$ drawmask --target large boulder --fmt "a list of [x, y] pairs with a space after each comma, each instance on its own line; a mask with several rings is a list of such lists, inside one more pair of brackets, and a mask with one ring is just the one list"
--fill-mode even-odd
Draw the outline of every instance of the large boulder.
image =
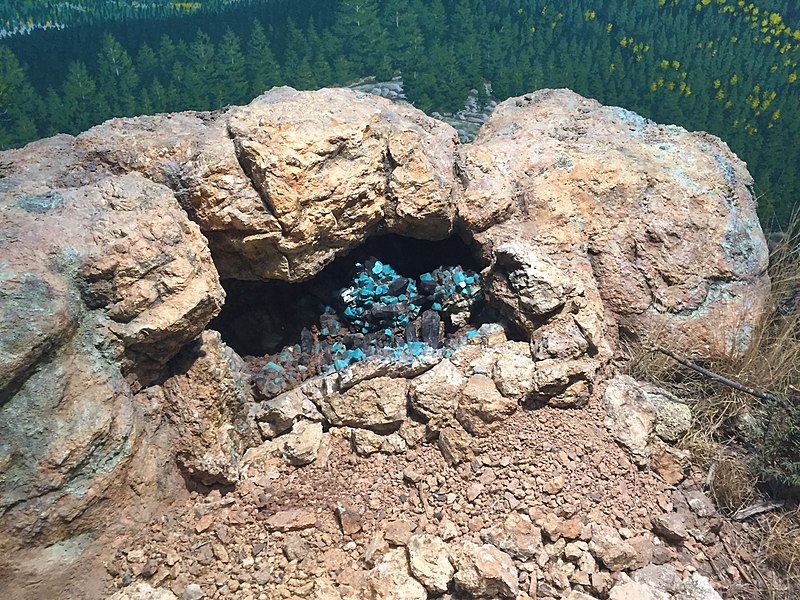
[[[0, 546], [27, 545], [34, 536], [45, 542], [56, 539], [78, 525], [82, 530], [106, 518], [101, 508], [124, 482], [121, 477], [157, 421], [142, 422], [152, 405], [133, 401], [134, 394], [164, 375], [166, 363], [189, 341], [198, 336], [222, 305], [224, 295], [205, 240], [168, 188], [136, 174], [113, 174], [83, 162], [85, 157], [75, 149], [72, 138], [61, 136], [3, 153], [3, 177], [0, 192], [0, 315], [0, 528], [8, 532]], [[163, 399], [152, 397], [161, 411]]]
[[331, 424], [339, 426], [349, 426], [377, 430], [397, 429], [407, 416], [407, 399], [408, 381], [401, 378], [380, 377], [360, 383], [344, 392], [331, 394], [322, 400], [319, 408]]
[[[113, 172], [87, 160], [69, 136], [59, 136], [2, 154], [0, 195], [0, 433], [0, 571], [16, 574], [7, 582], [16, 598], [52, 596], [45, 586], [56, 580], [58, 571], [79, 572], [76, 562], [94, 539], [137, 521], [147, 522], [160, 499], [180, 497], [181, 481], [172, 446], [174, 431], [165, 417], [168, 404], [161, 388], [148, 387], [168, 376], [167, 364], [185, 344], [198, 336], [223, 304], [224, 294], [205, 239], [180, 205], [171, 189], [135, 173]], [[73, 545], [77, 533], [90, 542]], [[15, 588], [13, 581], [24, 582], [30, 589]], [[118, 518], [125, 511], [131, 521]]]
[[709, 134], [659, 125], [621, 108], [607, 107], [566, 90], [544, 90], [500, 103], [473, 143], [459, 147], [457, 162], [466, 186], [459, 198], [459, 225], [476, 241], [491, 268], [488, 293], [536, 338], [539, 357], [574, 357], [579, 353], [604, 354], [613, 338], [614, 324], [644, 338], [659, 335], [686, 350], [715, 355], [746, 348], [752, 328], [762, 311], [769, 283], [766, 271], [768, 251], [756, 214], [751, 175], [724, 142]]
[[[686, 350], [711, 355], [743, 349], [763, 308], [768, 287], [765, 243], [756, 218], [750, 175], [725, 144], [712, 136], [656, 125], [622, 109], [605, 107], [565, 90], [545, 90], [503, 102], [472, 144], [458, 146], [455, 130], [409, 106], [347, 90], [305, 92], [278, 87], [245, 106], [218, 111], [112, 120], [76, 137], [58, 136], [0, 154], [0, 523], [2, 560], [24, 560], [15, 550], [65, 539], [77, 532], [101, 532], [124, 508], [144, 520], [154, 494], [170, 495], [182, 473], [208, 484], [236, 481], [239, 453], [254, 442], [248, 418], [258, 419], [265, 436], [279, 435], [306, 420], [360, 429], [360, 448], [399, 448], [409, 410], [424, 418], [452, 463], [470, 459], [470, 431], [481, 436], [528, 398], [571, 407], [586, 402], [613, 351], [619, 328], [647, 339], [659, 334]], [[306, 380], [299, 396], [275, 398], [249, 416], [241, 408], [249, 402], [239, 359], [206, 329], [225, 299], [218, 278], [306, 280], [371, 236], [390, 233], [435, 240], [457, 233], [468, 242], [481, 265], [486, 298], [525, 334], [524, 342], [513, 342], [514, 360], [500, 358], [506, 350], [478, 348], [472, 365], [466, 351], [423, 381], [407, 382], [434, 366], [435, 362], [354, 366], [349, 373]], [[296, 452], [284, 442], [278, 446], [303, 463], [313, 452]], [[314, 439], [321, 426], [300, 425]]]
[[219, 333], [206, 330], [195, 342], [188, 344], [171, 365], [174, 375], [163, 384], [168, 405], [167, 412], [169, 420], [174, 423], [176, 435], [175, 446], [178, 462], [190, 478], [198, 480], [207, 485], [236, 483], [239, 475], [239, 457], [251, 443], [245, 415], [250, 397], [248, 382], [243, 372], [244, 365], [242, 359], [222, 342]]
[[443, 239], [452, 233], [456, 215], [456, 183], [453, 164], [457, 135], [453, 127], [429, 117], [409, 106], [393, 104], [382, 98], [344, 89], [301, 92], [288, 88], [276, 88], [243, 107], [235, 107], [218, 115], [188, 114], [112, 120], [78, 137], [78, 145], [104, 162], [143, 173], [154, 180], [171, 185], [208, 238], [221, 274], [224, 278], [306, 280], [332, 260], [377, 233], [390, 232], [428, 239]]
[[451, 558], [456, 570], [454, 578], [456, 588], [475, 598], [516, 598], [519, 592], [518, 572], [510, 556], [490, 544], [479, 545], [469, 541], [463, 541], [451, 550]]

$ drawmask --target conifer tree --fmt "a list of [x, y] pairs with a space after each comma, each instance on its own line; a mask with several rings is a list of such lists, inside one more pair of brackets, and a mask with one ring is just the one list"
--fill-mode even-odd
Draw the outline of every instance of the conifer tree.
[[63, 106], [66, 126], [64, 132], [76, 134], [95, 124], [98, 114], [95, 95], [98, 87], [90, 74], [85, 64], [79, 61], [73, 61], [70, 65], [63, 86]]
[[282, 71], [286, 81], [290, 86], [298, 87], [299, 83], [301, 65], [303, 60], [307, 55], [306, 39], [301, 29], [298, 28], [292, 19], [288, 19], [286, 31], [287, 29], [286, 47], [283, 58]]
[[196, 34], [186, 53], [186, 63], [184, 73], [184, 85], [180, 98], [184, 103], [184, 107], [198, 110], [206, 110], [211, 108], [211, 91], [214, 82], [215, 70], [214, 56], [216, 48], [207, 33], [198, 29]]
[[342, 0], [337, 8], [336, 19], [336, 28], [340, 36], [347, 40], [346, 52], [356, 71], [363, 76], [367, 75], [386, 76], [391, 74], [383, 72], [384, 60], [389, 52], [388, 36], [380, 21], [376, 0]]
[[248, 83], [245, 68], [245, 61], [241, 49], [241, 42], [239, 38], [231, 29], [227, 29], [217, 49], [215, 56], [213, 81], [215, 93], [215, 103], [217, 107], [229, 104], [243, 104], [250, 100], [248, 92]]
[[317, 80], [308, 58], [304, 57], [301, 61], [294, 78], [294, 84], [297, 89], [302, 90], [312, 90], [318, 88]]
[[175, 44], [170, 36], [165, 34], [160, 37], [159, 44], [156, 54], [158, 61], [158, 67], [157, 74], [166, 80], [172, 71], [173, 65], [177, 57], [177, 52]]
[[0, 46], [0, 148], [5, 148], [21, 145], [36, 137], [37, 131], [34, 118], [39, 109], [40, 100], [29, 82], [27, 74], [14, 53], [4, 46]]
[[245, 65], [251, 96], [256, 96], [273, 87], [281, 84], [280, 68], [276, 60], [262, 25], [259, 20], [254, 20], [245, 57]]
[[390, 41], [390, 52], [395, 66], [402, 72], [410, 71], [414, 68], [424, 46], [424, 42], [418, 22], [418, 15], [413, 11], [409, 0], [389, 0], [381, 5], [381, 20]]
[[154, 77], [151, 84], [148, 89], [150, 98], [153, 106], [153, 113], [167, 112], [168, 108], [168, 97], [165, 89], [158, 78]]
[[44, 101], [44, 110], [42, 116], [44, 125], [41, 132], [46, 136], [50, 136], [67, 131], [67, 124], [63, 101], [61, 96], [51, 85], [47, 90]]
[[136, 54], [135, 65], [136, 72], [141, 81], [150, 81], [155, 74], [158, 67], [158, 58], [155, 51], [145, 42], [139, 48]]
[[136, 112], [137, 97], [139, 77], [134, 67], [133, 62], [123, 46], [108, 32], [104, 37], [102, 47], [98, 57], [98, 92], [110, 111], [106, 116], [133, 116]]

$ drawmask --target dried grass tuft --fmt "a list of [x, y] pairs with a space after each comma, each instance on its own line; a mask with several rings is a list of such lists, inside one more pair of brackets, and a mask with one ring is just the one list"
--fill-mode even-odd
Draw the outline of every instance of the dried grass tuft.
[[696, 428], [692, 428], [680, 441], [678, 445], [679, 449], [687, 451], [693, 463], [705, 471], [709, 470], [713, 464], [718, 461], [724, 450], [724, 446], [715, 440], [706, 431]]
[[762, 542], [762, 552], [772, 566], [785, 572], [792, 578], [800, 578], [800, 508], [791, 512], [778, 515], [772, 515], [767, 521], [765, 526], [766, 530]]
[[729, 456], [721, 459], [714, 465], [710, 485], [710, 491], [719, 510], [724, 514], [730, 516], [748, 505], [755, 496], [755, 491], [757, 479], [745, 461], [738, 457]]
[[746, 353], [723, 362], [721, 366], [748, 385], [769, 391], [775, 395], [788, 398], [800, 396], [800, 213], [789, 232], [773, 250], [770, 257], [771, 292], [766, 311], [761, 323], [754, 329], [751, 343]]
[[772, 249], [770, 260], [771, 293], [760, 322], [753, 329], [750, 344], [746, 352], [712, 360], [698, 361], [705, 367], [723, 376], [781, 399], [780, 405], [761, 400], [719, 384], [678, 364], [670, 358], [646, 348], [660, 344], [681, 354], [683, 350], [662, 336], [641, 344], [626, 343], [622, 349], [628, 356], [626, 372], [635, 378], [652, 381], [687, 399], [693, 411], [695, 427], [681, 443], [682, 447], [691, 451], [699, 464], [706, 466], [715, 460], [721, 447], [716, 443], [741, 438], [756, 449], [760, 475], [779, 486], [793, 486], [800, 470], [800, 456], [793, 462], [795, 430], [800, 427], [800, 212], [787, 233]]

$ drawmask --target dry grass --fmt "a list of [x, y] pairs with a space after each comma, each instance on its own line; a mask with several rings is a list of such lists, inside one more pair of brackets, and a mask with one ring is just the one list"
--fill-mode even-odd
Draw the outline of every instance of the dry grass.
[[[681, 349], [662, 336], [625, 349], [629, 360], [626, 371], [633, 377], [662, 385], [687, 400], [693, 410], [694, 427], [679, 444], [690, 451], [694, 462], [702, 468], [711, 471], [710, 490], [721, 512], [730, 515], [758, 500], [765, 481], [772, 490], [788, 493], [790, 511], [766, 516], [758, 520], [765, 525], [750, 530], [762, 561], [763, 573], [753, 580], [752, 592], [759, 597], [776, 599], [799, 598], [800, 582], [800, 511], [797, 507], [800, 476], [800, 216], [799, 212], [788, 234], [772, 251], [770, 258], [771, 293], [761, 322], [754, 327], [751, 344], [745, 353], [712, 360], [695, 359], [708, 369], [728, 378], [777, 397], [778, 402], [764, 401], [726, 387], [679, 365], [670, 358], [644, 348], [660, 344], [681, 354]], [[741, 451], [741, 443], [750, 450], [746, 456]]]
[[[626, 371], [635, 378], [656, 382], [690, 401], [696, 425], [680, 445], [691, 452], [701, 466], [708, 467], [720, 458], [722, 448], [720, 444], [740, 436], [753, 420], [785, 420], [800, 404], [800, 212], [789, 231], [771, 252], [770, 261], [771, 292], [761, 321], [754, 327], [750, 346], [746, 352], [712, 360], [701, 361], [703, 366], [730, 379], [787, 400], [783, 407], [765, 406], [760, 400], [717, 383], [678, 364], [667, 356], [646, 350], [648, 346], [662, 345], [681, 353], [681, 347], [670, 344], [670, 339], [656, 335], [643, 343], [627, 344], [623, 348], [629, 359]], [[769, 431], [775, 424], [766, 421], [760, 436], [750, 440], [756, 445], [770, 443]]]
[[754, 387], [764, 389], [783, 397], [800, 397], [800, 217], [780, 244], [772, 251], [770, 259], [770, 273], [772, 288], [766, 311], [761, 323], [754, 329], [753, 338], [748, 351], [741, 355], [729, 358], [720, 365], [743, 382]]
[[710, 490], [717, 507], [723, 514], [730, 516], [749, 505], [754, 498], [757, 479], [745, 461], [735, 456], [727, 456], [714, 463], [710, 486]]
[[791, 512], [778, 515], [773, 515], [765, 522], [765, 531], [762, 543], [762, 552], [772, 566], [796, 578], [800, 578], [800, 508]]

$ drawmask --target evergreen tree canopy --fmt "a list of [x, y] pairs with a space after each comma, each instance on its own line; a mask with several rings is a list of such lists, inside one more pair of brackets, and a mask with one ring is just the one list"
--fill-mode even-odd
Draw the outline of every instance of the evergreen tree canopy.
[[[755, 0], [751, 2], [668, 0], [627, 1], [549, 0], [330, 0], [207, 0], [188, 11], [158, 0], [112, 15], [102, 7], [85, 19], [79, 15], [86, 0], [70, 2], [10, 0], [0, 6], [0, 36], [8, 35], [8, 47], [0, 48], [0, 147], [12, 147], [58, 131], [77, 132], [109, 117], [160, 111], [204, 110], [247, 101], [275, 85], [288, 84], [303, 89], [350, 82], [369, 75], [382, 79], [402, 75], [408, 100], [425, 111], [453, 112], [460, 109], [471, 89], [485, 101], [487, 86], [497, 100], [545, 87], [567, 87], [607, 104], [624, 106], [655, 120], [710, 132], [723, 138], [747, 163], [755, 178], [760, 214], [765, 225], [786, 223], [800, 196], [800, 81], [800, 5], [788, 0]], [[29, 20], [34, 23], [60, 23], [68, 28], [17, 35], [13, 28]], [[113, 22], [147, 18], [146, 27], [121, 29]], [[69, 29], [76, 24], [92, 25], [92, 30]], [[37, 42], [29, 47], [19, 41], [28, 38]]]

